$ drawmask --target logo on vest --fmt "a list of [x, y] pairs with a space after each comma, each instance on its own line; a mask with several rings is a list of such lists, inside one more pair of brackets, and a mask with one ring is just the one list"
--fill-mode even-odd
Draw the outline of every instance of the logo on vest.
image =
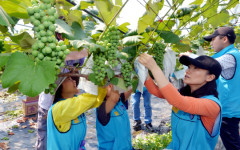
[[119, 114], [116, 110], [114, 113], [117, 117]]
[[176, 114], [178, 113], [179, 109], [173, 106], [172, 109]]

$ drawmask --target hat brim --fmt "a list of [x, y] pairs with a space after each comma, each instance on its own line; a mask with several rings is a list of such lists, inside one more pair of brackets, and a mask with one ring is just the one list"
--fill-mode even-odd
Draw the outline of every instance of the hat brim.
[[204, 40], [208, 41], [212, 41], [212, 38], [216, 37], [218, 35], [213, 34], [208, 36], [203, 37]]
[[194, 59], [188, 56], [181, 56], [179, 60], [181, 64], [188, 66], [192, 64], [193, 65], [199, 68], [204, 69], [208, 69], [205, 65]]

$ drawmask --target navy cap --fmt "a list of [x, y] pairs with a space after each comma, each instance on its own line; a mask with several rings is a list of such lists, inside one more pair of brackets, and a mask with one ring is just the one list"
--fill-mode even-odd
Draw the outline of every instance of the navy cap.
[[180, 61], [181, 64], [188, 66], [192, 64], [193, 65], [199, 68], [203, 69], [208, 70], [210, 74], [214, 74], [216, 78], [217, 79], [220, 75], [222, 70], [221, 66], [219, 62], [213, 58], [205, 55], [201, 55], [203, 56], [200, 56], [194, 59], [188, 56], [181, 56], [179, 61]]

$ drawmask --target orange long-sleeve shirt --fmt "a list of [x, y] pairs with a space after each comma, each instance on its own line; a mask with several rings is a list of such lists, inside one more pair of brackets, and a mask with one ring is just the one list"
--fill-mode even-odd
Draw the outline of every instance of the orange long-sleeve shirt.
[[205, 127], [211, 135], [212, 131], [215, 121], [217, 117], [220, 112], [220, 108], [218, 104], [215, 102], [209, 99], [200, 98], [196, 98], [187, 96], [182, 96], [174, 86], [170, 83], [164, 87], [160, 88], [153, 82], [152, 77], [145, 82], [145, 85], [149, 92], [157, 97], [166, 99], [170, 104], [182, 111], [192, 114], [200, 115], [202, 121]]

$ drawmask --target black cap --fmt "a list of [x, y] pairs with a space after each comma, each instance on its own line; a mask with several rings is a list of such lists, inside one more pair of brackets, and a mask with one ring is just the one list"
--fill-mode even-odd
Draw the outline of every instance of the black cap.
[[220, 75], [222, 70], [221, 66], [219, 62], [213, 58], [205, 55], [201, 56], [200, 56], [194, 59], [189, 57], [190, 56], [181, 56], [179, 61], [180, 61], [181, 64], [188, 66], [191, 64], [199, 68], [208, 70], [210, 74], [214, 74], [216, 78], [217, 79]]
[[236, 36], [233, 28], [229, 27], [221, 27], [217, 29], [216, 29], [212, 35], [207, 36], [203, 37], [205, 39], [203, 40], [209, 41], [213, 40], [211, 39], [219, 35], [226, 36], [227, 36], [230, 43], [234, 43], [236, 38]]

